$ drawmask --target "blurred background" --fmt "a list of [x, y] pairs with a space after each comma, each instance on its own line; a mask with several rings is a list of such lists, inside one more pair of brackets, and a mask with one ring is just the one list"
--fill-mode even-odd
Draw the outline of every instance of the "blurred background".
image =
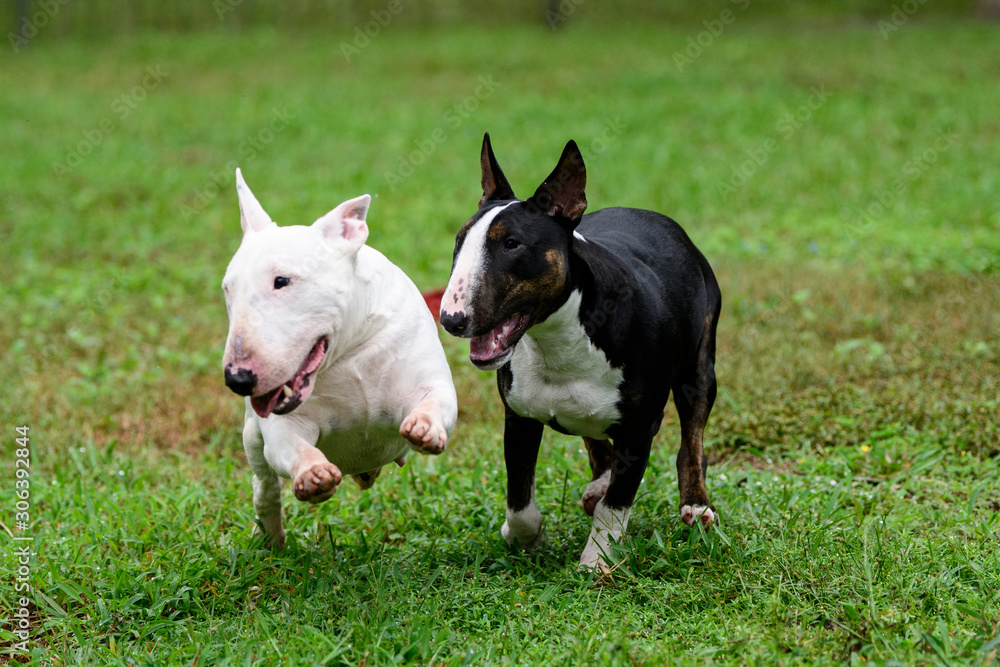
[[[894, 8], [920, 7], [922, 15], [997, 18], [997, 0], [958, 0], [924, 1], [863, 0], [790, 2], [786, 0], [755, 0], [737, 3], [715, 0], [698, 4], [673, 0], [603, 2], [596, 0], [512, 0], [505, 2], [442, 0], [383, 2], [376, 0], [292, 0], [285, 2], [258, 0], [215, 0], [200, 2], [177, 0], [139, 0], [124, 4], [106, 0], [11, 0], [11, 29], [28, 37], [31, 23], [55, 36], [99, 36], [148, 29], [178, 31], [216, 29], [223, 20], [229, 28], [270, 27], [308, 30], [341, 22], [352, 24], [369, 21], [371, 11], [387, 10], [391, 3], [407, 9], [392, 18], [396, 24], [414, 26], [479, 24], [488, 26], [541, 24], [550, 27], [585, 21], [609, 27], [621, 23], [653, 21], [698, 23], [715, 10], [752, 5], [755, 16], [792, 20], [855, 18], [860, 21], [874, 20], [890, 14]], [[49, 21], [34, 21], [39, 11], [53, 15]]]
[[[1000, 514], [1000, 30], [998, 0], [682, 1], [217, 0], [10, 0], [0, 13], [0, 374], [6, 381], [0, 416], [9, 445], [16, 425], [30, 427], [33, 563], [35, 653], [61, 645], [66, 663], [103, 664], [145, 654], [151, 664], [264, 664], [281, 643], [286, 664], [307, 664], [319, 641], [340, 664], [469, 664], [491, 659], [550, 664], [707, 664], [995, 662], [998, 615], [996, 529]], [[550, 542], [530, 557], [512, 554], [498, 537], [503, 511], [502, 411], [493, 375], [471, 367], [467, 342], [441, 335], [460, 395], [460, 420], [445, 456], [413, 458], [365, 494], [348, 485], [321, 507], [285, 500], [291, 549], [273, 556], [251, 541], [250, 479], [239, 438], [244, 402], [224, 387], [221, 366], [227, 323], [220, 282], [241, 237], [233, 173], [238, 166], [267, 212], [281, 225], [308, 224], [348, 198], [371, 193], [370, 242], [428, 292], [447, 284], [456, 230], [475, 212], [480, 193], [479, 151], [486, 131], [515, 193], [526, 199], [552, 169], [566, 141], [576, 139], [587, 165], [589, 210], [621, 205], [658, 210], [676, 219], [711, 262], [723, 291], [717, 358], [719, 395], [706, 431], [710, 494], [724, 521], [707, 536], [678, 525], [674, 468], [679, 424], [669, 405], [631, 522], [620, 587], [597, 588], [573, 571], [590, 526], [576, 506], [589, 475], [579, 439], [546, 434], [536, 483]], [[0, 580], [0, 617], [16, 597], [9, 578]], [[14, 507], [13, 484], [0, 483], [2, 507]]]
[[[9, 409], [55, 426], [76, 421], [85, 440], [200, 444], [238, 421], [240, 402], [223, 390], [218, 365], [227, 326], [218, 283], [240, 239], [232, 173], [237, 167], [279, 224], [307, 224], [342, 200], [371, 192], [370, 243], [403, 268], [424, 291], [447, 282], [455, 231], [472, 213], [479, 195], [478, 153], [484, 132], [490, 131], [498, 158], [520, 197], [528, 197], [572, 137], [588, 163], [590, 210], [625, 204], [662, 211], [682, 223], [721, 276], [725, 306], [720, 331], [720, 445], [764, 449], [797, 441], [861, 441], [867, 428], [888, 420], [883, 395], [888, 382], [934, 438], [987, 447], [996, 427], [988, 420], [969, 422], [926, 388], [927, 377], [974, 408], [995, 405], [997, 271], [1000, 44], [994, 0], [803, 2], [724, 0], [705, 3], [572, 0], [504, 3], [392, 0], [342, 2], [18, 0], [5, 5], [6, 44], [0, 55], [0, 231], [5, 268], [0, 333], [3, 372], [22, 381]], [[469, 368], [463, 342], [445, 339], [472, 411], [487, 421], [495, 417], [490, 376]], [[788, 431], [773, 426], [783, 418], [802, 425], [801, 412], [843, 412], [849, 417]]]

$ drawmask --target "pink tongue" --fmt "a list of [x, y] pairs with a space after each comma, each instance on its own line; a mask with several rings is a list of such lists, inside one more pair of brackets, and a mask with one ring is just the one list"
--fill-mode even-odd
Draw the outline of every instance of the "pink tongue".
[[[324, 359], [328, 344], [324, 337], [316, 343], [292, 380], [286, 383], [291, 389], [293, 393], [293, 397], [301, 393], [306, 384], [307, 377], [317, 369]], [[283, 385], [269, 393], [251, 398], [251, 406], [261, 418], [267, 418], [284, 398]], [[300, 397], [300, 401], [305, 399]]]
[[499, 333], [496, 329], [485, 335], [472, 338], [470, 342], [470, 355], [473, 359], [484, 360], [491, 358], [494, 354], [498, 345]]
[[482, 361], [489, 360], [508, 350], [510, 334], [517, 330], [521, 315], [514, 315], [503, 322], [489, 333], [470, 339], [470, 358]]
[[252, 397], [251, 400], [251, 406], [258, 415], [262, 418], [267, 418], [276, 406], [283, 395], [282, 387], [279, 387], [271, 393]]

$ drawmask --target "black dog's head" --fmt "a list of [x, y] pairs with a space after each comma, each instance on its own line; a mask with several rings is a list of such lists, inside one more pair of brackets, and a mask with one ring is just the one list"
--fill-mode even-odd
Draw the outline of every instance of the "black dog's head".
[[442, 299], [440, 322], [451, 335], [472, 338], [469, 357], [477, 367], [488, 370], [498, 368], [508, 361], [517, 343], [528, 328], [543, 321], [565, 302], [569, 292], [570, 251], [573, 241], [573, 233], [587, 206], [585, 194], [586, 174], [583, 160], [575, 141], [567, 144], [556, 167], [527, 201], [517, 199], [497, 162], [486, 133], [481, 155], [483, 193], [477, 213], [463, 226], [457, 235], [450, 281]]

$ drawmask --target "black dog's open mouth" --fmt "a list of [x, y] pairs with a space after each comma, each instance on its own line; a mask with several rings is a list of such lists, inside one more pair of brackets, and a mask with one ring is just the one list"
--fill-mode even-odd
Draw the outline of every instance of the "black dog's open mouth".
[[505, 320], [499, 325], [486, 334], [472, 338], [470, 342], [470, 360], [479, 368], [485, 370], [492, 370], [498, 368], [507, 362], [517, 343], [526, 330], [530, 319], [529, 315], [515, 314]]
[[258, 416], [265, 418], [272, 414], [283, 415], [290, 413], [305, 401], [311, 394], [313, 389], [312, 376], [323, 361], [329, 345], [327, 338], [323, 337], [317, 341], [292, 379], [273, 390], [251, 398], [251, 406]]

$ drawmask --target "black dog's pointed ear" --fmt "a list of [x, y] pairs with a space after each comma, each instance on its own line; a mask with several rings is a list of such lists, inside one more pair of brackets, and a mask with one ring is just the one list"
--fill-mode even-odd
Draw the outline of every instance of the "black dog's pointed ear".
[[542, 211], [554, 218], [565, 218], [574, 223], [578, 223], [587, 207], [585, 192], [586, 182], [586, 171], [582, 156], [575, 141], [571, 140], [566, 146], [555, 169], [538, 188], [531, 200]]
[[489, 134], [485, 133], [481, 154], [482, 183], [483, 195], [479, 202], [480, 208], [486, 201], [500, 201], [516, 199], [511, 187], [496, 160], [491, 146]]

